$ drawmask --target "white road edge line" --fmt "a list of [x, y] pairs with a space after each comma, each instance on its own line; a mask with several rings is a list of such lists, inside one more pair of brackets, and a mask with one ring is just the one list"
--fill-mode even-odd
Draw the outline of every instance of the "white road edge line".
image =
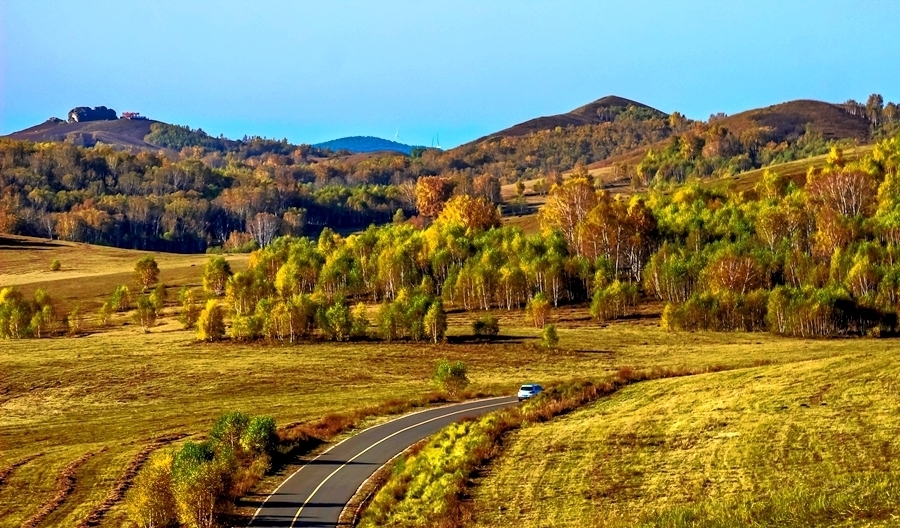
[[455, 415], [497, 406], [506, 405], [507, 402], [503, 402], [466, 409], [449, 413], [423, 421], [395, 432], [379, 440], [357, 454], [345, 462], [320, 482], [298, 510], [289, 528], [293, 528], [296, 522], [300, 516], [306, 504], [310, 502], [317, 492], [338, 472], [346, 466], [370, 450], [393, 437], [416, 427], [444, 418]]
[[[351, 435], [330, 447], [312, 459], [303, 463], [297, 470], [279, 484], [266, 498], [256, 511], [247, 526], [252, 526], [258, 516], [267, 503], [278, 491], [283, 486], [295, 476], [304, 468], [312, 462], [317, 460], [350, 439], [357, 435]], [[498, 396], [469, 402], [457, 403], [422, 409], [405, 414], [391, 420], [370, 427], [358, 432], [357, 434], [386, 425], [419, 414], [440, 409], [468, 403], [486, 402], [491, 400], [508, 398], [508, 396]]]

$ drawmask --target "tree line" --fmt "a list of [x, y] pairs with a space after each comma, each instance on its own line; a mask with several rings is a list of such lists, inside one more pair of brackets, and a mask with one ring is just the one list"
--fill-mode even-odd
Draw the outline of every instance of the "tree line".
[[[446, 329], [446, 310], [523, 310], [529, 324], [544, 326], [553, 307], [568, 303], [588, 303], [595, 319], [627, 317], [641, 299], [664, 301], [663, 325], [671, 329], [764, 330], [803, 337], [897, 332], [897, 309], [900, 296], [900, 136], [877, 143], [871, 153], [849, 164], [838, 149], [833, 149], [824, 168], [810, 170], [803, 188], [768, 170], [751, 191], [738, 193], [713, 189], [693, 180], [671, 193], [654, 191], [627, 199], [603, 192], [584, 170], [552, 188], [540, 213], [541, 234], [526, 234], [516, 227], [500, 226], [498, 212], [487, 198], [458, 195], [443, 203], [432, 224], [423, 229], [408, 222], [393, 223], [344, 236], [325, 228], [317, 239], [283, 236], [251, 255], [248, 270], [232, 274], [224, 258], [211, 258], [203, 274], [207, 300], [195, 292], [183, 292], [180, 298], [185, 326], [198, 329], [200, 338], [294, 342], [315, 336], [336, 340], [374, 338], [440, 341]], [[0, 330], [8, 337], [44, 335], [52, 304], [42, 291], [30, 301], [9, 288], [0, 293]], [[114, 294], [109, 303], [112, 308], [121, 299]], [[149, 306], [159, 302], [147, 295]]]

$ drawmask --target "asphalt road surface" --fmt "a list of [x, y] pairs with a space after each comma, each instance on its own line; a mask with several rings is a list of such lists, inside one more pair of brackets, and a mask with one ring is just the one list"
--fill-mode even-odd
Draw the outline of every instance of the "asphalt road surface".
[[480, 400], [437, 408], [410, 414], [365, 430], [336, 445], [303, 466], [288, 478], [271, 494], [257, 511], [249, 526], [254, 527], [305, 528], [337, 527], [340, 514], [357, 490], [376, 470], [413, 444], [435, 433], [444, 427], [463, 418], [474, 417], [512, 405], [518, 401], [515, 397], [501, 397]]

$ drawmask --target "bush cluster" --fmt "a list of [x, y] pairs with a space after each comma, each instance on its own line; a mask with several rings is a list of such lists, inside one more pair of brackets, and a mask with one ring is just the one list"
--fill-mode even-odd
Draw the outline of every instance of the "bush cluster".
[[152, 456], [137, 476], [132, 487], [126, 495], [126, 506], [131, 520], [140, 527], [169, 526], [177, 522], [191, 528], [209, 528], [215, 526], [220, 517], [229, 510], [234, 498], [241, 496], [269, 469], [277, 443], [275, 420], [269, 416], [249, 416], [240, 412], [230, 412], [221, 416], [215, 424], [207, 440], [200, 442], [188, 441], [175, 451], [165, 451]]

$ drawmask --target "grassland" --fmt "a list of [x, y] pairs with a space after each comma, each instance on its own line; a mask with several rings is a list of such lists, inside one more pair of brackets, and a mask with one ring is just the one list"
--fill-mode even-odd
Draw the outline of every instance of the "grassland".
[[[55, 240], [51, 240], [0, 234], [0, 287], [15, 286], [29, 296], [37, 288], [45, 289], [59, 304], [58, 309], [67, 311], [76, 303], [80, 303], [85, 310], [93, 312], [110, 296], [117, 286], [124, 284], [135, 287], [133, 273], [135, 262], [145, 255], [153, 255], [161, 269], [160, 280], [168, 286], [177, 287], [184, 285], [195, 287], [200, 286], [203, 266], [209, 257], [201, 254], [179, 254], [130, 250]], [[233, 270], [238, 271], [247, 267], [248, 254], [226, 255]], [[59, 260], [62, 268], [58, 271], [50, 271], [49, 267], [52, 260]]]
[[[146, 334], [131, 326], [118, 326], [82, 337], [2, 342], [0, 353], [0, 526], [19, 526], [55, 497], [60, 476], [68, 466], [75, 479], [74, 488], [40, 526], [75, 526], [107, 496], [134, 457], [162, 436], [204, 434], [218, 414], [236, 408], [252, 414], [273, 414], [280, 424], [314, 420], [328, 413], [354, 410], [401, 398], [418, 398], [433, 390], [429, 375], [437, 358], [460, 359], [468, 363], [474, 391], [505, 393], [524, 381], [548, 382], [606, 375], [624, 365], [635, 367], [736, 365], [750, 366], [765, 362], [784, 364], [840, 358], [854, 353], [860, 346], [890, 348], [890, 341], [789, 341], [764, 334], [670, 334], [659, 329], [656, 308], [651, 306], [633, 320], [601, 325], [591, 321], [584, 306], [555, 310], [553, 318], [560, 328], [562, 350], [552, 352], [536, 349], [538, 330], [522, 326], [522, 312], [499, 312], [501, 339], [477, 342], [466, 337], [477, 313], [450, 313], [450, 342], [438, 345], [372, 342], [350, 343], [310, 343], [292, 346], [196, 344], [192, 333], [181, 330], [171, 313]], [[41, 286], [62, 303], [102, 301], [120, 283], [130, 283], [133, 264], [144, 253], [55, 242], [42, 250], [40, 240], [4, 238], [0, 256], [0, 286], [14, 284], [26, 291]], [[204, 256], [158, 254], [163, 280], [172, 285], [198, 285]], [[125, 514], [119, 504], [104, 519], [103, 526], [122, 526]], [[64, 277], [44, 270], [52, 258], [61, 259]], [[233, 267], [245, 265], [245, 257], [234, 257]]]
[[[327, 344], [321, 343], [284, 347], [257, 345], [195, 345], [192, 333], [179, 330], [176, 323], [167, 320], [148, 334], [127, 327], [79, 338], [3, 342], [6, 349], [0, 357], [0, 470], [33, 455], [41, 454], [13, 471], [0, 487], [0, 526], [17, 526], [53, 497], [57, 477], [68, 464], [89, 452], [97, 454], [76, 469], [76, 490], [47, 521], [51, 525], [74, 525], [108, 494], [129, 460], [155, 438], [163, 435], [204, 433], [218, 414], [231, 409], [274, 415], [280, 424], [314, 419], [326, 413], [356, 409], [398, 398], [415, 398], [433, 390], [429, 378], [434, 362], [442, 356], [467, 361], [475, 390], [507, 393], [524, 380], [544, 382], [602, 375], [623, 366], [753, 364], [761, 360], [786, 362], [845, 354], [858, 345], [852, 341], [818, 342], [787, 341], [766, 335], [732, 334], [668, 334], [648, 324], [622, 323], [602, 327], [579, 320], [580, 308], [557, 313], [564, 351], [546, 352], [530, 346], [539, 332], [518, 326], [522, 314], [502, 314], [505, 341], [470, 342], [460, 338], [473, 314], [451, 314], [451, 343], [441, 345], [370, 343]], [[119, 526], [122, 520], [122, 510], [114, 508], [104, 525]]]
[[473, 498], [477, 527], [514, 526], [670, 526], [895, 526], [900, 494], [900, 392], [900, 368], [896, 361], [896, 341], [821, 341], [812, 344], [821, 349], [844, 348], [840, 355], [689, 377], [645, 382], [630, 386], [608, 399], [556, 421], [525, 427], [509, 437], [505, 452], [479, 481]]

